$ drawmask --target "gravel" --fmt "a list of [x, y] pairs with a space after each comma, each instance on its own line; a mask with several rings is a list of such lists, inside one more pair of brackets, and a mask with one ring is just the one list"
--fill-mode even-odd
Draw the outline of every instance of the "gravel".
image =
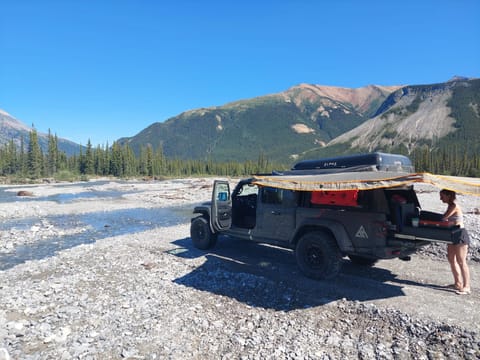
[[[77, 220], [79, 215], [134, 209], [152, 210], [174, 204], [188, 208], [209, 198], [212, 179], [183, 179], [172, 181], [92, 184], [86, 191], [121, 191], [121, 198], [98, 197], [78, 198], [72, 201], [58, 202], [48, 198], [60, 193], [85, 194], [85, 185], [63, 185], [47, 184], [28, 188], [36, 197], [45, 196], [45, 201], [29, 198], [0, 204], [0, 218], [4, 225], [0, 233], [0, 255], [10, 256], [39, 241], [74, 238], [81, 234], [94, 236], [90, 241], [5, 268], [0, 273], [0, 359], [315, 359], [480, 359], [480, 337], [478, 332], [470, 327], [445, 321], [439, 321], [397, 308], [393, 299], [387, 305], [335, 297], [328, 293], [317, 295], [314, 302], [309, 292], [291, 282], [249, 271], [236, 270], [219, 257], [194, 249], [190, 244], [188, 214], [180, 223], [167, 226], [148, 226], [143, 230], [108, 236]], [[472, 239], [469, 263], [477, 267], [479, 259], [479, 217], [473, 211], [480, 201], [476, 198], [460, 197]], [[437, 191], [421, 188], [419, 192], [420, 201], [440, 211], [445, 206], [439, 203]], [[419, 254], [430, 261], [442, 261], [448, 267], [442, 251], [444, 245], [433, 244]], [[59, 215], [74, 219], [64, 227], [59, 226], [54, 217]], [[451, 297], [457, 301], [472, 301], [480, 303], [477, 295], [469, 297]], [[0, 190], [14, 193], [22, 187], [1, 186]], [[8, 225], [30, 220], [31, 225], [22, 228]]]

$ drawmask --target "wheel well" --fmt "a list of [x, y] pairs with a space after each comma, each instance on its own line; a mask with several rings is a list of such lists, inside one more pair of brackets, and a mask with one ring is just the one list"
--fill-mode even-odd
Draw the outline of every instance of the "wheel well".
[[196, 218], [200, 217], [204, 217], [209, 225], [210, 231], [211, 229], [212, 234], [216, 233], [215, 229], [212, 226], [210, 216], [210, 209], [196, 209], [195, 208], [194, 213], [195, 216], [191, 218], [191, 222], [193, 222]]
[[195, 218], [203, 216], [204, 217], [209, 221], [210, 221], [210, 213], [208, 211], [204, 210], [198, 210], [194, 211], [194, 213], [195, 216], [192, 218], [192, 222]]
[[334, 234], [331, 230], [331, 229], [325, 226], [305, 226], [300, 229], [296, 234], [293, 240], [293, 245], [295, 245], [296, 246], [300, 238], [304, 235], [309, 232], [316, 231], [320, 231], [330, 236], [335, 240], [337, 240]]

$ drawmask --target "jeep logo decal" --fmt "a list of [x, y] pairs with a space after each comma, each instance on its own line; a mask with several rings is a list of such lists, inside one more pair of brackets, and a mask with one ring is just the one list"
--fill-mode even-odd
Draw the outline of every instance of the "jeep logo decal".
[[356, 231], [355, 237], [368, 239], [368, 235], [364, 227], [362, 226], [360, 226], [360, 227], [357, 232]]

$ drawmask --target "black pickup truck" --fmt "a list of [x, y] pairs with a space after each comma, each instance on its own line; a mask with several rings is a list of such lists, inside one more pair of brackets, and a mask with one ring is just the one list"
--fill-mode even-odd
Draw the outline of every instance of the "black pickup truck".
[[[371, 266], [378, 260], [397, 258], [406, 260], [421, 247], [431, 242], [452, 242], [460, 233], [459, 227], [450, 227], [440, 221], [441, 215], [422, 211], [412, 184], [383, 187], [379, 186], [364, 190], [352, 189], [335, 191], [323, 190], [308, 191], [263, 185], [257, 178], [253, 177], [239, 181], [231, 193], [229, 181], [216, 180], [213, 184], [212, 201], [195, 207], [191, 225], [191, 237], [195, 247], [206, 250], [215, 246], [219, 234], [293, 249], [298, 266], [306, 276], [318, 279], [327, 279], [336, 276], [340, 270], [343, 257], [347, 256], [354, 263]], [[404, 156], [392, 154], [375, 153], [319, 160], [296, 164], [293, 169], [285, 172], [271, 175], [280, 181], [289, 179], [294, 175], [296, 182], [314, 178], [353, 176], [363, 178], [373, 175], [377, 179], [382, 173], [394, 178], [399, 174], [414, 172], [410, 160]]]

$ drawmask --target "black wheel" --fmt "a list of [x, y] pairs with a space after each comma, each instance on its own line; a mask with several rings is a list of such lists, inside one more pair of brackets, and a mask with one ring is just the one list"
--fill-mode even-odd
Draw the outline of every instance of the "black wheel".
[[342, 255], [334, 239], [326, 233], [317, 231], [304, 234], [300, 239], [297, 244], [295, 252], [297, 264], [303, 274], [310, 278], [319, 279], [330, 279], [336, 276], [340, 272]]
[[352, 263], [356, 264], [357, 265], [370, 267], [374, 265], [379, 260], [375, 259], [361, 256], [353, 255], [348, 255], [348, 256]]
[[196, 218], [191, 222], [190, 233], [193, 244], [196, 248], [203, 250], [209, 249], [215, 246], [217, 239], [217, 234], [212, 233], [208, 221], [205, 217], [201, 216]]

